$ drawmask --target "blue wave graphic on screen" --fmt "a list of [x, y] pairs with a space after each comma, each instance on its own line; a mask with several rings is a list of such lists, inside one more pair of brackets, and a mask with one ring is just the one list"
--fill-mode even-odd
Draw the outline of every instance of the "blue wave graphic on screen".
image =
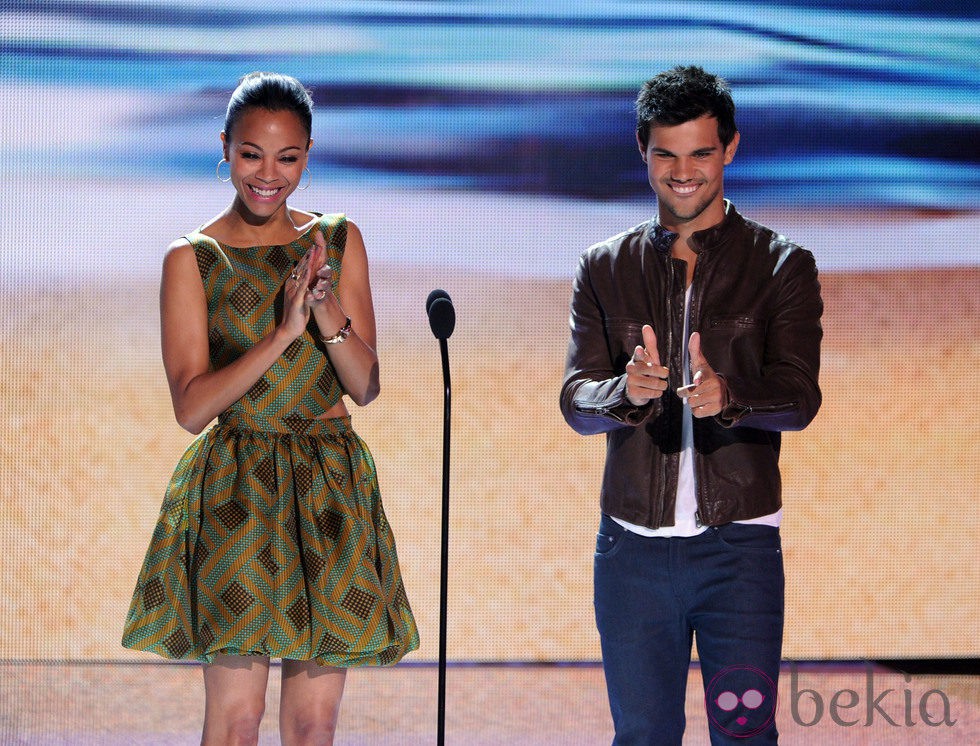
[[218, 1], [205, 10], [195, 3], [110, 4], [54, 2], [4, 3], [0, 56], [3, 86], [85, 90], [135, 100], [128, 112], [108, 115], [100, 141], [42, 153], [52, 171], [116, 174], [209, 175], [218, 156], [217, 136], [228, 94], [239, 76], [252, 69], [272, 69], [296, 75], [312, 90], [317, 105], [312, 156], [318, 177], [368, 183], [620, 199], [650, 194], [634, 143], [633, 98], [644, 78], [675, 64], [701, 64], [732, 82], [743, 144], [726, 178], [728, 190], [742, 203], [835, 205], [975, 210], [980, 192], [980, 24], [974, 2], [893, 2], [673, 3], [569, 2], [545, 13], [527, 3], [293, 3], [288, 11], [255, 11], [250, 4]]

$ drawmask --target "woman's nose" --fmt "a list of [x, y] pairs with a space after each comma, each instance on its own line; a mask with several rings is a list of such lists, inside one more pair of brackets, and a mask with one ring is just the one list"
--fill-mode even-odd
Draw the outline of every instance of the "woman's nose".
[[272, 181], [276, 179], [278, 175], [275, 168], [275, 163], [273, 160], [263, 159], [256, 174], [257, 177], [265, 181]]

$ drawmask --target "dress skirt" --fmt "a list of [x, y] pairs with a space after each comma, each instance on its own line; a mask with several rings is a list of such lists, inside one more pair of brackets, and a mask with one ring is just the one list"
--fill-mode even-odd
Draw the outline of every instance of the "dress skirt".
[[326, 420], [267, 420], [243, 413], [224, 413], [218, 423], [194, 441], [182, 457], [171, 479], [132, 600], [122, 642], [125, 647], [153, 652], [168, 658], [211, 662], [218, 654], [255, 655], [314, 661], [326, 666], [391, 665], [419, 646], [418, 633], [400, 573], [393, 534], [383, 511], [372, 455], [345, 417]]

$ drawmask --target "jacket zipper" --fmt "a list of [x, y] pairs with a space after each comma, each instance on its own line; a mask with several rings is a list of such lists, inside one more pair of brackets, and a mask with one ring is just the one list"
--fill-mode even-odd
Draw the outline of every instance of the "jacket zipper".
[[605, 415], [611, 411], [609, 407], [601, 406], [592, 406], [588, 405], [574, 404], [575, 410], [580, 413], [586, 414]]
[[[702, 495], [704, 487], [701, 472], [701, 462], [697, 445], [697, 428], [692, 414], [692, 425], [693, 467], [695, 475], [695, 496], [697, 507], [695, 513], [695, 521], [698, 528], [704, 525], [702, 517]], [[696, 325], [700, 333], [700, 306], [702, 298], [702, 291], [703, 283], [697, 281], [704, 277], [705, 271], [700, 254], [696, 262], [692, 284], [691, 308], [689, 329], [692, 333]]]
[[[668, 330], [667, 341], [666, 360], [668, 367], [671, 364], [674, 346], [673, 329], [673, 296], [676, 279], [673, 258], [669, 250], [666, 254], [666, 260], [668, 267], [668, 285], [666, 294], [667, 300], [667, 324]], [[660, 468], [659, 489], [660, 493], [655, 503], [657, 511], [655, 518], [655, 525], [663, 525], [664, 519], [664, 506], [666, 502], [667, 482], [667, 458], [658, 459]], [[665, 412], [669, 420], [670, 412]]]

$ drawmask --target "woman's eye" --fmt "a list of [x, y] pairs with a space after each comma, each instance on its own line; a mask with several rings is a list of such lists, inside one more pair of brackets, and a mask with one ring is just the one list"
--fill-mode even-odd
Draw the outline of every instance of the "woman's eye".
[[241, 157], [245, 159], [258, 159], [259, 157], [257, 153], [249, 152], [241, 152]]
[[291, 157], [285, 157], [281, 159], [284, 163], [291, 164], [298, 162], [298, 158], [290, 156]]

